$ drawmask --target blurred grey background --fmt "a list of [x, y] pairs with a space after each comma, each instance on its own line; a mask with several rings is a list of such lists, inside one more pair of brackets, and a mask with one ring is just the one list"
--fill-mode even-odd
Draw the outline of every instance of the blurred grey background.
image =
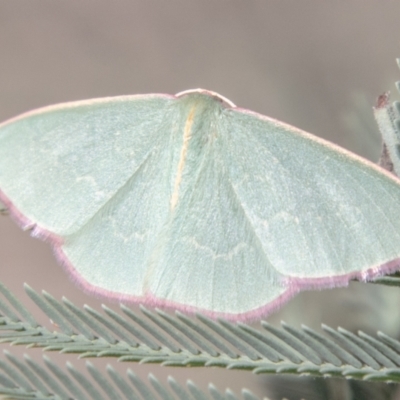
[[[380, 139], [370, 110], [377, 96], [388, 89], [394, 91], [394, 81], [400, 77], [394, 58], [400, 57], [400, 3], [394, 0], [378, 1], [357, 0], [326, 2], [313, 0], [253, 1], [236, 0], [100, 1], [0, 0], [0, 121], [34, 108], [65, 101], [125, 94], [148, 93], [175, 93], [187, 89], [201, 87], [219, 92], [239, 106], [279, 119], [334, 142], [376, 162], [380, 151]], [[373, 333], [378, 327], [391, 335], [400, 335], [400, 322], [398, 309], [399, 299], [398, 291], [354, 283], [349, 289], [305, 293], [297, 297], [269, 320], [277, 324], [281, 318], [298, 326], [301, 321], [317, 328], [322, 321], [335, 327], [340, 325], [352, 330], [361, 329]], [[32, 238], [21, 230], [7, 217], [0, 217], [0, 280], [24, 299], [23, 282], [27, 282], [37, 290], [44, 289], [58, 298], [64, 295], [79, 305], [88, 304], [98, 309], [101, 301], [86, 295], [76, 288], [57, 264], [48, 245]], [[183, 382], [189, 377], [204, 387], [211, 380], [222, 390], [227, 386], [236, 391], [245, 385], [259, 395], [267, 394], [264, 379], [245, 372], [195, 369], [182, 370], [132, 364], [131, 368], [144, 377], [151, 370], [162, 380], [171, 373]], [[305, 388], [303, 394], [289, 398], [317, 398]], [[62, 365], [68, 357], [50, 354]], [[69, 357], [76, 366], [84, 363]], [[103, 366], [112, 359], [95, 363]], [[119, 365], [121, 371], [129, 365]], [[20, 353], [25, 349], [11, 349]]]

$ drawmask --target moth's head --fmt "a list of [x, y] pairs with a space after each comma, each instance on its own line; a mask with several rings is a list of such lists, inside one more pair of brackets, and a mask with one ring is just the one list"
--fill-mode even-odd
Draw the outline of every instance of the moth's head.
[[193, 96], [202, 95], [210, 97], [219, 102], [225, 107], [229, 108], [233, 108], [237, 106], [231, 101], [225, 97], [221, 95], [216, 92], [204, 89], [198, 88], [196, 89], [192, 89], [183, 91], [176, 94], [175, 97], [180, 98], [186, 96]]

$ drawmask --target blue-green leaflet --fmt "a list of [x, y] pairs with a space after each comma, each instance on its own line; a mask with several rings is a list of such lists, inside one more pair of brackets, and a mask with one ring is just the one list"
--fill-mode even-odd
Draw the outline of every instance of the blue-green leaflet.
[[24, 229], [32, 229], [32, 235], [52, 242], [58, 258], [73, 278], [86, 290], [115, 299], [176, 308], [185, 311], [201, 311], [211, 316], [243, 320], [267, 314], [303, 289], [345, 286], [351, 278], [369, 279], [400, 267], [400, 181], [379, 167], [330, 143], [283, 123], [238, 107], [215, 92], [198, 89], [174, 95], [157, 94], [124, 96], [67, 103], [35, 110], [0, 124], [0, 178], [1, 200]]

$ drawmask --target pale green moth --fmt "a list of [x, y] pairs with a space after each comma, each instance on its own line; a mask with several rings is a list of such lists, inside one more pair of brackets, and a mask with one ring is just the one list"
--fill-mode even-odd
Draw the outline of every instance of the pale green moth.
[[330, 143], [288, 125], [250, 111], [238, 108], [228, 100], [214, 92], [198, 89], [180, 93], [174, 96], [161, 94], [125, 96], [74, 102], [39, 109], [0, 124], [0, 199], [24, 228], [32, 230], [32, 235], [51, 241], [58, 258], [73, 278], [87, 290], [110, 298], [176, 308], [185, 311], [201, 311], [211, 316], [242, 320], [269, 313], [302, 289], [345, 286], [352, 277], [365, 280], [400, 268], [400, 181], [379, 167]]

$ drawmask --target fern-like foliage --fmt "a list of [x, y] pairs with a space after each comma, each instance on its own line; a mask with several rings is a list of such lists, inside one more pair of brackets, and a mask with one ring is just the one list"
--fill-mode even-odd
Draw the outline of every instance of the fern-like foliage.
[[[288, 373], [298, 375], [331, 376], [390, 382], [400, 382], [400, 342], [379, 331], [376, 338], [359, 331], [357, 335], [340, 328], [336, 330], [324, 325], [325, 335], [303, 326], [300, 330], [283, 323], [280, 329], [262, 321], [262, 331], [245, 324], [233, 324], [222, 319], [217, 322], [199, 314], [195, 317], [188, 317], [178, 312], [171, 316], [159, 310], [151, 312], [142, 307], [142, 315], [121, 304], [122, 313], [118, 313], [103, 305], [103, 312], [99, 312], [87, 306], [79, 308], [66, 299], [58, 301], [46, 292], [40, 295], [28, 286], [24, 287], [28, 295], [54, 323], [60, 329], [52, 331], [38, 324], [28, 310], [0, 283], [0, 341], [39, 347], [64, 353], [77, 353], [81, 357], [113, 357], [126, 362], [155, 363], [176, 366], [216, 366], [231, 369], [248, 370], [258, 374], [267, 373]], [[7, 387], [0, 380], [3, 389]]]
[[400, 287], [400, 277], [399, 273], [397, 273], [393, 275], [384, 276], [377, 278], [374, 280], [369, 283], [383, 284], [389, 286], [393, 286]]
[[[67, 399], [86, 400], [90, 399], [101, 400], [109, 399], [118, 400], [126, 399], [133, 400], [238, 400], [237, 396], [229, 389], [222, 393], [213, 385], [209, 385], [207, 393], [198, 388], [192, 381], [188, 381], [185, 388], [171, 377], [168, 378], [168, 385], [162, 384], [150, 373], [148, 383], [143, 382], [140, 378], [129, 369], [125, 377], [116, 371], [112, 366], [108, 365], [105, 373], [100, 371], [90, 362], [86, 363], [89, 378], [74, 367], [71, 363], [67, 363], [65, 371], [47, 357], [44, 357], [44, 365], [34, 361], [27, 354], [22, 361], [8, 352], [5, 352], [5, 359], [0, 361], [0, 396], [5, 399], [22, 400], [38, 399], [59, 400]], [[261, 400], [247, 389], [243, 389], [242, 394], [244, 400]]]

